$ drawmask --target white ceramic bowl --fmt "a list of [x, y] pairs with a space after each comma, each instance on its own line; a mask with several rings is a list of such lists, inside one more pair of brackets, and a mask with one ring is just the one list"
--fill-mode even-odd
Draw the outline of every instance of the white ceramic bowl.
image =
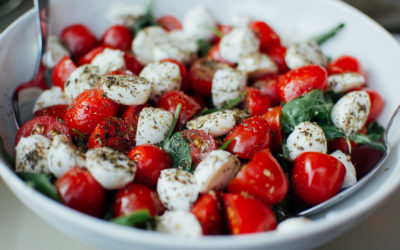
[[[183, 239], [168, 235], [119, 226], [81, 214], [49, 199], [27, 186], [11, 171], [9, 166], [2, 160], [0, 164], [0, 174], [11, 189], [27, 206], [52, 225], [70, 235], [97, 247], [111, 249], [156, 249], [160, 248], [169, 249], [295, 249], [315, 247], [341, 234], [370, 214], [398, 185], [400, 181], [399, 147], [395, 147], [384, 167], [360, 190], [328, 210], [312, 217], [315, 222], [299, 231], [291, 233], [272, 232], [239, 236], [228, 236], [206, 237], [198, 239]], [[255, 18], [265, 20], [283, 37], [284, 42], [305, 39], [314, 34], [332, 27], [340, 22], [346, 22], [346, 29], [322, 47], [329, 56], [336, 57], [343, 54], [350, 54], [359, 58], [368, 73], [368, 85], [381, 93], [387, 103], [380, 118], [381, 124], [386, 124], [390, 115], [399, 103], [398, 66], [400, 62], [400, 48], [390, 34], [364, 15], [343, 3], [337, 1], [319, 0], [300, 1], [296, 0], [231, 0], [227, 1], [211, 0], [173, 0], [163, 1], [159, 0], [154, 3], [156, 16], [166, 13], [170, 13], [182, 18], [184, 12], [193, 5], [201, 3], [208, 7], [222, 23], [238, 12], [246, 13]], [[16, 131], [11, 114], [10, 97], [13, 90], [19, 83], [28, 80], [33, 73], [36, 47], [34, 32], [33, 12], [30, 11], [15, 22], [0, 36], [0, 109], [3, 117], [0, 126], [0, 135], [4, 138], [9, 151], [13, 152], [13, 144]], [[147, 1], [69, 0], [52, 1], [51, 12], [51, 33], [59, 34], [63, 27], [73, 23], [80, 22], [87, 24], [99, 37], [109, 24], [105, 19], [105, 11], [116, 2], [137, 2], [145, 5]]]

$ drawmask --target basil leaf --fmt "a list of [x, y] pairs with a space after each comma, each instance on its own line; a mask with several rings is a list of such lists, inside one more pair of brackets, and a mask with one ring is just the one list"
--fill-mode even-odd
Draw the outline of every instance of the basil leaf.
[[0, 135], [0, 153], [5, 160], [13, 166], [15, 166], [15, 158], [9, 154], [5, 148], [4, 143], [4, 141], [2, 137]]
[[323, 129], [326, 139], [328, 142], [332, 140], [337, 138], [341, 138], [345, 137], [345, 136], [341, 130], [332, 124], [320, 124], [320, 127]]
[[327, 41], [331, 38], [335, 36], [339, 31], [345, 27], [345, 25], [344, 23], [340, 23], [340, 24], [331, 29], [324, 33], [318, 35], [312, 38], [318, 45], [321, 45]]
[[146, 222], [152, 220], [153, 218], [150, 214], [148, 210], [147, 209], [145, 210], [141, 210], [137, 211], [125, 216], [120, 216], [111, 220], [111, 222], [122, 225], [126, 226], [133, 227], [144, 224], [146, 224]]
[[211, 43], [205, 40], [201, 39], [197, 41], [198, 48], [197, 53], [200, 56], [198, 57], [203, 57], [208, 55], [210, 48], [211, 50], [212, 45]]
[[146, 27], [153, 26], [157, 25], [156, 19], [154, 17], [153, 12], [152, 14], [153, 8], [153, 0], [150, 0], [148, 5], [147, 8], [145, 15], [144, 15], [140, 17], [139, 18], [136, 24], [133, 28], [133, 31], [135, 35], [140, 31]]
[[60, 201], [60, 197], [59, 196], [56, 188], [50, 181], [48, 176], [44, 174], [32, 173], [18, 173], [18, 176], [23, 179], [26, 183], [28, 185], [45, 195], [52, 199], [56, 201]]
[[370, 139], [374, 141], [377, 140], [379, 140], [383, 135], [385, 131], [385, 129], [376, 122], [372, 122], [374, 123], [369, 124], [367, 128], [367, 134]]
[[223, 144], [223, 145], [219, 147], [219, 150], [225, 150], [232, 142], [235, 138], [232, 138], [230, 139]]
[[172, 160], [172, 167], [175, 168], [182, 168], [182, 169], [187, 171], [192, 172], [192, 160], [190, 147], [189, 143], [188, 143], [180, 132], [176, 132], [171, 138], [163, 142], [163, 149], [169, 154]]
[[350, 137], [350, 139], [356, 143], [361, 144], [365, 144], [373, 148], [384, 152], [386, 151], [386, 147], [382, 142], [371, 140], [371, 136], [373, 139], [374, 135], [370, 136], [361, 134], [357, 134], [355, 135]]

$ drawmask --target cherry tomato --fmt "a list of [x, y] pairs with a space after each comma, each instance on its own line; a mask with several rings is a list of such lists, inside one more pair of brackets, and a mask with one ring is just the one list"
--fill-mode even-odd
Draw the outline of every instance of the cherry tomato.
[[224, 63], [234, 68], [235, 64], [229, 61], [222, 57], [222, 55], [220, 53], [219, 47], [219, 43], [216, 43], [216, 44], [212, 46], [208, 53], [208, 57], [214, 60], [219, 62]]
[[269, 48], [271, 47], [280, 45], [280, 39], [276, 32], [266, 23], [262, 21], [254, 21], [250, 23], [250, 29], [254, 32], [255, 32], [258, 37], [260, 41], [260, 49], [261, 51], [265, 51]]
[[369, 147], [371, 146], [365, 145], [360, 145], [358, 146], [353, 148], [352, 151], [351, 156], [351, 160], [354, 165], [355, 169], [356, 169], [357, 179], [361, 178], [371, 170], [380, 160], [383, 156], [384, 153], [382, 151]]
[[132, 72], [136, 75], [139, 75], [143, 67], [140, 63], [135, 57], [132, 53], [126, 52], [125, 51], [124, 56], [126, 68]]
[[299, 199], [312, 205], [316, 205], [325, 201], [337, 194], [343, 182], [346, 170], [343, 164], [333, 156], [317, 152], [304, 152], [295, 159], [292, 172], [292, 183], [294, 192]]
[[223, 223], [221, 214], [222, 210], [221, 205], [218, 198], [218, 194], [211, 192], [200, 196], [191, 209], [190, 212], [194, 214], [200, 223], [202, 227], [204, 235], [214, 235], [222, 233]]
[[264, 114], [269, 109], [270, 105], [270, 100], [268, 96], [260, 93], [262, 92], [258, 89], [250, 87], [248, 87], [246, 91], [247, 91], [247, 93], [244, 105], [245, 109], [249, 111], [251, 116]]
[[129, 71], [131, 70], [123, 69], [118, 69], [113, 71], [112, 71], [106, 74], [107, 75], [134, 75], [133, 72]]
[[170, 15], [165, 15], [157, 19], [157, 23], [165, 30], [168, 32], [170, 31], [177, 30], [182, 30], [182, 25], [180, 21], [175, 17]]
[[174, 114], [178, 105], [181, 104], [181, 109], [177, 125], [181, 127], [181, 126], [185, 125], [188, 120], [192, 117], [200, 110], [200, 106], [194, 99], [180, 91], [176, 90], [171, 91], [167, 92], [160, 96], [157, 103], [157, 107], [168, 111]]
[[262, 116], [266, 121], [272, 132], [271, 136], [272, 136], [271, 140], [272, 144], [271, 147], [273, 151], [273, 152], [280, 153], [282, 150], [282, 138], [280, 122], [281, 118], [281, 112], [282, 108], [281, 106], [277, 106], [268, 110], [267, 112], [262, 115]]
[[51, 116], [55, 118], [57, 118], [61, 120], [64, 120], [65, 114], [68, 107], [68, 105], [66, 104], [58, 104], [60, 105], [55, 105], [38, 110], [34, 113], [35, 118], [36, 117], [41, 116]]
[[108, 48], [109, 47], [103, 44], [92, 49], [81, 57], [79, 58], [77, 62], [79, 66], [86, 64], [90, 64], [92, 60], [106, 48]]
[[[336, 138], [328, 142], [328, 144], [329, 152], [333, 152], [337, 150], [341, 150], [343, 152], [347, 154], [349, 154], [349, 149], [348, 144], [345, 138]], [[354, 149], [359, 144], [357, 144], [351, 140], [350, 139], [351, 149]]]
[[152, 216], [160, 215], [164, 210], [164, 208], [161, 203], [156, 193], [146, 186], [140, 184], [130, 183], [116, 193], [115, 199], [113, 207], [113, 213], [114, 217], [125, 216], [137, 211], [147, 209]]
[[121, 50], [126, 51], [130, 50], [132, 45], [133, 35], [130, 29], [122, 25], [113, 25], [106, 30], [101, 39], [101, 43], [106, 45], [112, 48]]
[[280, 105], [281, 99], [280, 101], [278, 85], [279, 80], [279, 76], [274, 74], [273, 74], [265, 76], [259, 79], [254, 83], [254, 87], [260, 89], [262, 95], [265, 95], [269, 97], [271, 104], [271, 106], [276, 106]]
[[98, 184], [91, 174], [85, 170], [80, 168], [73, 168], [66, 173], [62, 176], [54, 183], [63, 204], [69, 207], [79, 211], [93, 216], [100, 217], [103, 215], [104, 204], [105, 196], [105, 192], [99, 183]]
[[286, 103], [315, 89], [326, 90], [328, 81], [327, 82], [328, 76], [326, 70], [322, 67], [318, 65], [308, 65], [290, 71], [286, 73], [280, 77], [278, 85], [279, 91], [279, 95], [282, 101]]
[[[144, 105], [137, 105], [129, 106], [124, 112], [122, 116], [122, 118], [124, 122], [128, 129], [129, 136], [131, 139], [136, 138], [137, 125], [138, 123], [139, 115], [142, 109], [149, 106], [150, 105], [146, 104]], [[132, 142], [134, 144], [135, 144], [133, 140]]]
[[189, 71], [189, 79], [191, 88], [195, 93], [204, 97], [208, 97], [211, 96], [211, 92], [212, 82], [215, 72], [219, 69], [226, 67], [226, 64], [217, 61], [210, 58], [200, 58], [193, 63]]
[[267, 122], [262, 117], [258, 116], [254, 116], [245, 120], [234, 128], [226, 137], [224, 141], [226, 142], [233, 138], [233, 141], [228, 145], [227, 150], [235, 154], [239, 157], [245, 159], [251, 159], [256, 152], [260, 151], [269, 147], [270, 145], [270, 134], [271, 132]]
[[266, 205], [262, 202], [253, 198], [244, 196], [240, 194], [224, 194], [223, 199], [225, 206], [228, 222], [229, 227], [232, 234], [245, 234], [250, 233], [263, 232], [275, 229], [277, 224], [275, 216], [272, 210]]
[[75, 24], [67, 27], [63, 30], [60, 36], [61, 40], [70, 52], [71, 52], [72, 58], [76, 59], [82, 56], [88, 52], [95, 47], [98, 43], [97, 39], [94, 35], [89, 28], [82, 24]]
[[179, 68], [181, 76], [181, 89], [182, 91], [186, 91], [189, 89], [189, 85], [188, 72], [186, 66], [184, 65], [180, 62], [174, 59], [164, 59], [160, 61], [163, 62], [171, 62], [177, 65]]
[[117, 110], [117, 104], [106, 98], [103, 91], [98, 89], [91, 89], [85, 91], [78, 96], [73, 102], [67, 110], [65, 116], [65, 124], [72, 130], [74, 129], [88, 136], [89, 136], [98, 124], [108, 117], [112, 117], [116, 116]]
[[40, 134], [47, 137], [47, 138], [52, 139], [54, 135], [59, 134], [63, 134], [71, 140], [71, 135], [68, 127], [54, 117], [46, 115], [44, 116], [39, 116], [32, 119], [22, 125], [18, 130], [16, 134], [15, 141], [16, 146], [21, 138], [22, 137], [27, 137], [34, 134]]
[[150, 144], [144, 144], [135, 147], [128, 153], [128, 157], [132, 159], [136, 163], [137, 167], [137, 171], [135, 177], [135, 182], [142, 183], [147, 185], [154, 189], [156, 188], [158, 179], [162, 170], [169, 168], [171, 168], [172, 163], [171, 159], [167, 153], [160, 148], [154, 145]]
[[58, 63], [54, 68], [52, 72], [52, 79], [53, 85], [61, 88], [64, 89], [64, 85], [70, 75], [77, 67], [74, 63], [69, 57], [65, 56], [58, 62]]
[[239, 193], [246, 192], [263, 201], [267, 204], [272, 205], [279, 203], [286, 195], [289, 187], [286, 175], [277, 161], [268, 149], [255, 153], [253, 159], [243, 167], [234, 179], [230, 183], [227, 188], [229, 192]]
[[336, 74], [346, 73], [349, 72], [353, 72], [361, 74], [365, 76], [365, 72], [362, 67], [361, 63], [354, 57], [348, 55], [344, 55], [329, 63], [327, 67], [327, 71], [329, 75]]
[[361, 89], [367, 92], [369, 96], [371, 104], [370, 111], [366, 123], [368, 124], [376, 120], [381, 113], [383, 109], [384, 105], [384, 101], [381, 95], [377, 92], [371, 89]]
[[190, 147], [193, 164], [196, 165], [199, 163], [209, 155], [212, 151], [217, 149], [217, 144], [213, 137], [205, 132], [201, 130], [189, 129], [190, 130], [185, 130], [181, 132], [182, 134], [189, 144]]
[[279, 70], [280, 73], [284, 73], [289, 70], [289, 69], [286, 63], [285, 58], [287, 48], [284, 46], [280, 45], [277, 45], [273, 46], [267, 47], [265, 51], [261, 51], [267, 54], [275, 63], [278, 66]]
[[[228, 25], [219, 24], [217, 27], [218, 31], [224, 35], [230, 32], [233, 28], [232, 26]], [[221, 37], [220, 36], [214, 35], [213, 39], [211, 40], [215, 43], [219, 43], [221, 39]]]
[[97, 147], [110, 147], [116, 150], [126, 153], [132, 148], [133, 144], [129, 136], [128, 128], [125, 124], [121, 118], [113, 117], [107, 117], [106, 119], [98, 124], [97, 125], [91, 134], [88, 141], [88, 147], [89, 149]]

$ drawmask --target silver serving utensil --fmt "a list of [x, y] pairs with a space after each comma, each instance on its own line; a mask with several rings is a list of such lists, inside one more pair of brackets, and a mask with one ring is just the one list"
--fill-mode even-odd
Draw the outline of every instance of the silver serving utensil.
[[386, 146], [386, 150], [384, 154], [378, 163], [364, 176], [354, 185], [345, 189], [333, 197], [326, 201], [303, 211], [297, 214], [300, 216], [308, 216], [314, 214], [323, 210], [339, 202], [347, 197], [353, 193], [360, 188], [371, 179], [371, 178], [381, 167], [384, 163], [390, 153], [390, 150], [398, 143], [399, 139], [399, 134], [398, 130], [400, 127], [400, 106], [398, 106], [391, 118], [384, 132], [383, 137], [383, 142]]
[[16, 127], [18, 128], [22, 125], [20, 108], [19, 99], [19, 93], [22, 89], [26, 89], [35, 87], [39, 87], [36, 78], [38, 74], [42, 58], [45, 51], [48, 32], [48, 12], [49, 0], [33, 0], [35, 9], [35, 15], [37, 30], [37, 37], [39, 48], [39, 55], [36, 62], [34, 74], [30, 81], [24, 83], [19, 86], [14, 90], [11, 101], [12, 111], [13, 116]]

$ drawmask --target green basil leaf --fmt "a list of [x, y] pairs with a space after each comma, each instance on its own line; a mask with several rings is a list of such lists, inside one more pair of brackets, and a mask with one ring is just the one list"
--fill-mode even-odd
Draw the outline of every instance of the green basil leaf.
[[176, 132], [171, 138], [163, 142], [163, 149], [169, 154], [172, 160], [172, 167], [177, 168], [181, 168], [187, 171], [192, 172], [192, 160], [190, 147], [189, 143], [188, 143], [180, 132]]
[[328, 31], [318, 35], [312, 38], [318, 45], [321, 45], [327, 41], [331, 38], [335, 36], [339, 31], [345, 27], [345, 25], [344, 23], [340, 23], [340, 24], [329, 30]]
[[219, 147], [219, 150], [225, 150], [232, 142], [235, 138], [232, 138], [230, 139], [223, 144], [223, 145]]
[[323, 130], [326, 138], [328, 142], [334, 139], [339, 138], [344, 138], [345, 136], [343, 132], [338, 128], [332, 124], [320, 124], [320, 126]]
[[4, 141], [2, 137], [0, 135], [0, 153], [5, 160], [13, 166], [15, 166], [15, 158], [9, 154], [5, 148], [4, 143]]
[[386, 147], [384, 144], [384, 143], [377, 141], [371, 139], [376, 138], [376, 136], [375, 134], [369, 135], [357, 134], [355, 135], [350, 137], [350, 139], [356, 143], [361, 144], [365, 144], [373, 148], [384, 152], [386, 151]]
[[385, 129], [376, 122], [372, 122], [374, 123], [369, 124], [367, 128], [367, 134], [369, 138], [373, 141], [379, 140], [383, 135], [385, 130]]
[[136, 24], [133, 28], [133, 31], [135, 35], [140, 31], [146, 27], [153, 26], [157, 25], [157, 22], [152, 12], [153, 12], [153, 0], [150, 0], [148, 5], [147, 8], [145, 15], [144, 15], [140, 17], [139, 18]]
[[140, 225], [147, 224], [145, 223], [153, 219], [148, 210], [147, 209], [145, 210], [141, 210], [137, 211], [125, 216], [120, 216], [111, 220], [111, 222], [122, 225], [130, 227], [134, 227]]
[[48, 176], [44, 174], [32, 173], [18, 173], [18, 176], [23, 179], [26, 183], [28, 185], [45, 195], [52, 199], [56, 201], [60, 201], [60, 198], [57, 191], [56, 187], [50, 181]]
[[211, 43], [205, 40], [201, 39], [197, 41], [198, 48], [197, 53], [200, 56], [198, 57], [203, 57], [208, 55], [210, 48], [211, 50], [212, 45]]

